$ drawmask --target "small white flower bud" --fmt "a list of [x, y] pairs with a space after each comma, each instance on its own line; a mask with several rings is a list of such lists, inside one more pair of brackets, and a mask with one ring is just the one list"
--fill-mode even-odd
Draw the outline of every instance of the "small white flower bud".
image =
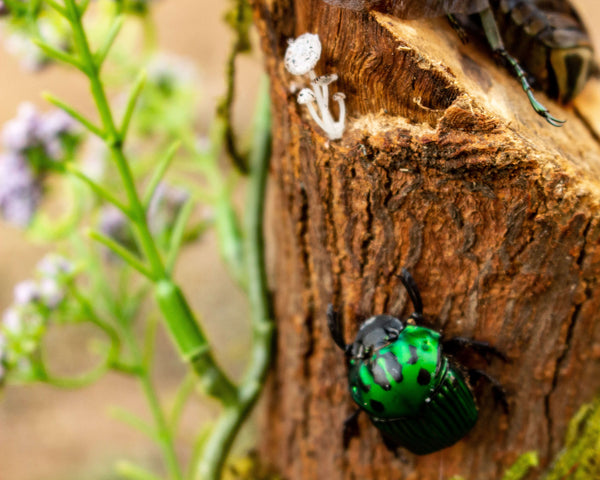
[[317, 34], [305, 33], [294, 40], [290, 40], [285, 54], [284, 61], [285, 68], [294, 75], [303, 75], [313, 70], [321, 55], [321, 44]]

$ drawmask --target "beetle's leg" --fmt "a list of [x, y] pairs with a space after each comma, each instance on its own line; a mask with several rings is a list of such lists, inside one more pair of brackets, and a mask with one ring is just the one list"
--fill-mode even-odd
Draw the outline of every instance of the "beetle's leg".
[[505, 413], [508, 414], [508, 405], [506, 392], [500, 382], [482, 370], [476, 369], [469, 369], [468, 372], [469, 378], [472, 382], [476, 382], [482, 378], [489, 382], [492, 387], [492, 391], [494, 398], [496, 402], [501, 404]]
[[343, 337], [343, 332], [339, 316], [337, 312], [333, 309], [333, 305], [329, 304], [327, 308], [327, 321], [330, 332], [332, 337], [334, 341], [338, 347], [346, 352], [348, 349]]
[[412, 303], [415, 310], [409, 318], [414, 319], [417, 323], [421, 323], [423, 319], [423, 309], [422, 300], [418, 288], [414, 279], [408, 271], [407, 269], [403, 268], [401, 272], [400, 278], [410, 298]]
[[527, 96], [535, 112], [544, 117], [549, 124], [558, 127], [565, 123], [565, 120], [560, 120], [552, 116], [546, 108], [534, 97], [532, 89], [526, 77], [526, 73], [515, 58], [508, 53], [505, 48], [492, 11], [489, 7], [479, 13], [487, 40], [494, 53], [502, 57], [510, 65], [520, 81], [521, 85]]
[[463, 337], [454, 337], [443, 341], [442, 342], [442, 348], [444, 352], [454, 356], [463, 349], [469, 349], [484, 357], [489, 364], [489, 357], [494, 356], [508, 363], [508, 358], [500, 351], [488, 343], [489, 342], [475, 340]]
[[469, 41], [469, 37], [466, 31], [463, 27], [458, 20], [455, 15], [449, 14], [447, 16], [448, 21], [457, 34], [459, 38], [463, 44], [467, 44]]
[[362, 410], [359, 408], [354, 411], [351, 415], [344, 420], [342, 437], [343, 441], [343, 447], [345, 451], [348, 448], [351, 438], [359, 436], [358, 417]]
[[406, 461], [406, 458], [402, 455], [401, 454], [399, 450], [399, 445], [396, 443], [382, 432], [380, 432], [381, 434], [382, 440], [387, 450], [391, 452], [394, 456], [394, 457], [403, 461]]

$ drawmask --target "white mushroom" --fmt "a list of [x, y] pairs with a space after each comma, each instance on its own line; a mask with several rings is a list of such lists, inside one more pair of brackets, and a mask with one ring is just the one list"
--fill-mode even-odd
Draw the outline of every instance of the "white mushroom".
[[317, 34], [305, 33], [294, 40], [290, 40], [286, 51], [284, 60], [285, 68], [291, 73], [295, 75], [303, 75], [312, 71], [319, 59], [321, 54], [321, 44]]
[[[305, 33], [294, 40], [290, 40], [284, 59], [285, 68], [294, 75], [308, 75], [311, 81], [311, 90], [305, 88], [300, 91], [297, 99], [299, 104], [306, 105], [312, 118], [324, 130], [328, 137], [332, 140], [341, 138], [344, 129], [345, 119], [345, 105], [343, 100], [345, 96], [341, 93], [336, 93], [333, 97], [339, 106], [340, 116], [338, 122], [334, 121], [329, 108], [329, 98], [328, 85], [337, 80], [338, 76], [334, 73], [317, 77], [314, 68], [320, 57], [322, 48], [317, 34]], [[315, 110], [313, 102], [317, 103], [319, 114]]]

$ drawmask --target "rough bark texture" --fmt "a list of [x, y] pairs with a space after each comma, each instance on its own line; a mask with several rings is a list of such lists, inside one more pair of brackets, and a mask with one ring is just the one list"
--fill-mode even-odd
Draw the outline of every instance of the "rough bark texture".
[[[263, 455], [287, 479], [437, 479], [459, 474], [468, 479], [496, 479], [524, 451], [537, 450], [545, 462], [560, 449], [568, 420], [582, 403], [589, 400], [600, 386], [600, 150], [593, 118], [599, 117], [598, 85], [590, 84], [579, 99], [579, 108], [562, 109], [539, 93], [554, 115], [569, 120], [563, 128], [553, 128], [533, 112], [517, 82], [493, 62], [483, 44], [461, 45], [444, 19], [404, 22], [379, 14], [360, 14], [329, 7], [319, 0], [255, 0], [254, 9], [271, 80], [274, 109], [274, 151], [271, 180], [275, 310], [278, 328], [277, 355], [268, 390], [262, 442]], [[404, 462], [386, 451], [375, 428], [363, 417], [360, 422], [361, 433], [344, 452], [341, 441], [342, 422], [354, 407], [348, 394], [343, 356], [330, 339], [325, 318], [326, 305], [332, 302], [344, 317], [346, 339], [350, 342], [362, 320], [375, 313], [405, 315], [412, 311], [397, 275], [403, 266], [410, 270], [421, 289], [427, 317], [448, 336], [464, 336], [490, 342], [510, 358], [509, 364], [494, 360], [486, 370], [502, 382], [509, 394], [510, 413], [505, 416], [484, 387], [479, 393], [480, 421], [467, 437], [449, 449], [420, 458], [406, 453]], [[340, 141], [328, 141], [290, 91], [290, 84], [304, 81], [285, 72], [282, 62], [287, 40], [307, 31], [319, 33], [324, 48], [316, 73], [337, 73], [340, 77], [332, 89], [346, 93], [350, 126]]]

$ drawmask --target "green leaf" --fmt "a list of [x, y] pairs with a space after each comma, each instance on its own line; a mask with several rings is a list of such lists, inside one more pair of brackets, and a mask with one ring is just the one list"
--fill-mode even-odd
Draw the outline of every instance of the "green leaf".
[[130, 480], [163, 480], [162, 478], [147, 470], [139, 466], [127, 461], [123, 460], [117, 463], [115, 468], [118, 474], [123, 477]]
[[46, 4], [56, 11], [62, 16], [66, 18], [67, 17], [67, 13], [65, 8], [54, 0], [44, 0]]
[[96, 182], [87, 176], [72, 164], [68, 163], [65, 166], [66, 171], [85, 183], [101, 198], [117, 207], [125, 215], [130, 218], [132, 218], [132, 216], [129, 209], [101, 185]]
[[88, 129], [92, 133], [103, 139], [105, 138], [105, 134], [98, 126], [94, 125], [92, 121], [88, 120], [85, 116], [76, 110], [65, 102], [59, 99], [50, 93], [46, 92], [42, 93], [42, 97], [49, 102], [59, 108], [63, 110], [78, 121]]
[[172, 273], [176, 262], [177, 257], [181, 247], [185, 232], [185, 228], [194, 207], [194, 202], [190, 197], [180, 210], [176, 219], [170, 240], [169, 249], [167, 254], [165, 267], [168, 273]]
[[95, 57], [95, 61], [98, 69], [102, 69], [101, 68], [116, 38], [118, 35], [123, 24], [123, 17], [119, 15], [115, 19], [109, 31], [106, 36], [106, 40], [100, 49], [96, 52]]
[[99, 232], [90, 229], [89, 236], [108, 248], [139, 272], [148, 278], [154, 280], [153, 272], [139, 259], [129, 250], [113, 240]]
[[70, 54], [63, 51], [59, 50], [40, 39], [32, 39], [33, 43], [37, 46], [48, 56], [55, 59], [71, 65], [75, 67], [80, 71], [84, 71], [83, 64], [79, 60], [79, 59]]
[[150, 179], [146, 188], [142, 201], [145, 210], [147, 210], [155, 191], [174, 158], [175, 155], [180, 146], [181, 142], [179, 141], [173, 142], [159, 162]]
[[146, 71], [141, 71], [136, 80], [133, 87], [128, 99], [123, 117], [121, 122], [121, 126], [119, 131], [121, 136], [123, 140], [125, 139], [132, 115], [135, 108], [136, 103], [143, 88], [146, 80]]
[[126, 424], [142, 433], [149, 438], [157, 443], [160, 442], [160, 437], [153, 427], [145, 421], [131, 412], [120, 407], [110, 407], [109, 413], [112, 417]]

